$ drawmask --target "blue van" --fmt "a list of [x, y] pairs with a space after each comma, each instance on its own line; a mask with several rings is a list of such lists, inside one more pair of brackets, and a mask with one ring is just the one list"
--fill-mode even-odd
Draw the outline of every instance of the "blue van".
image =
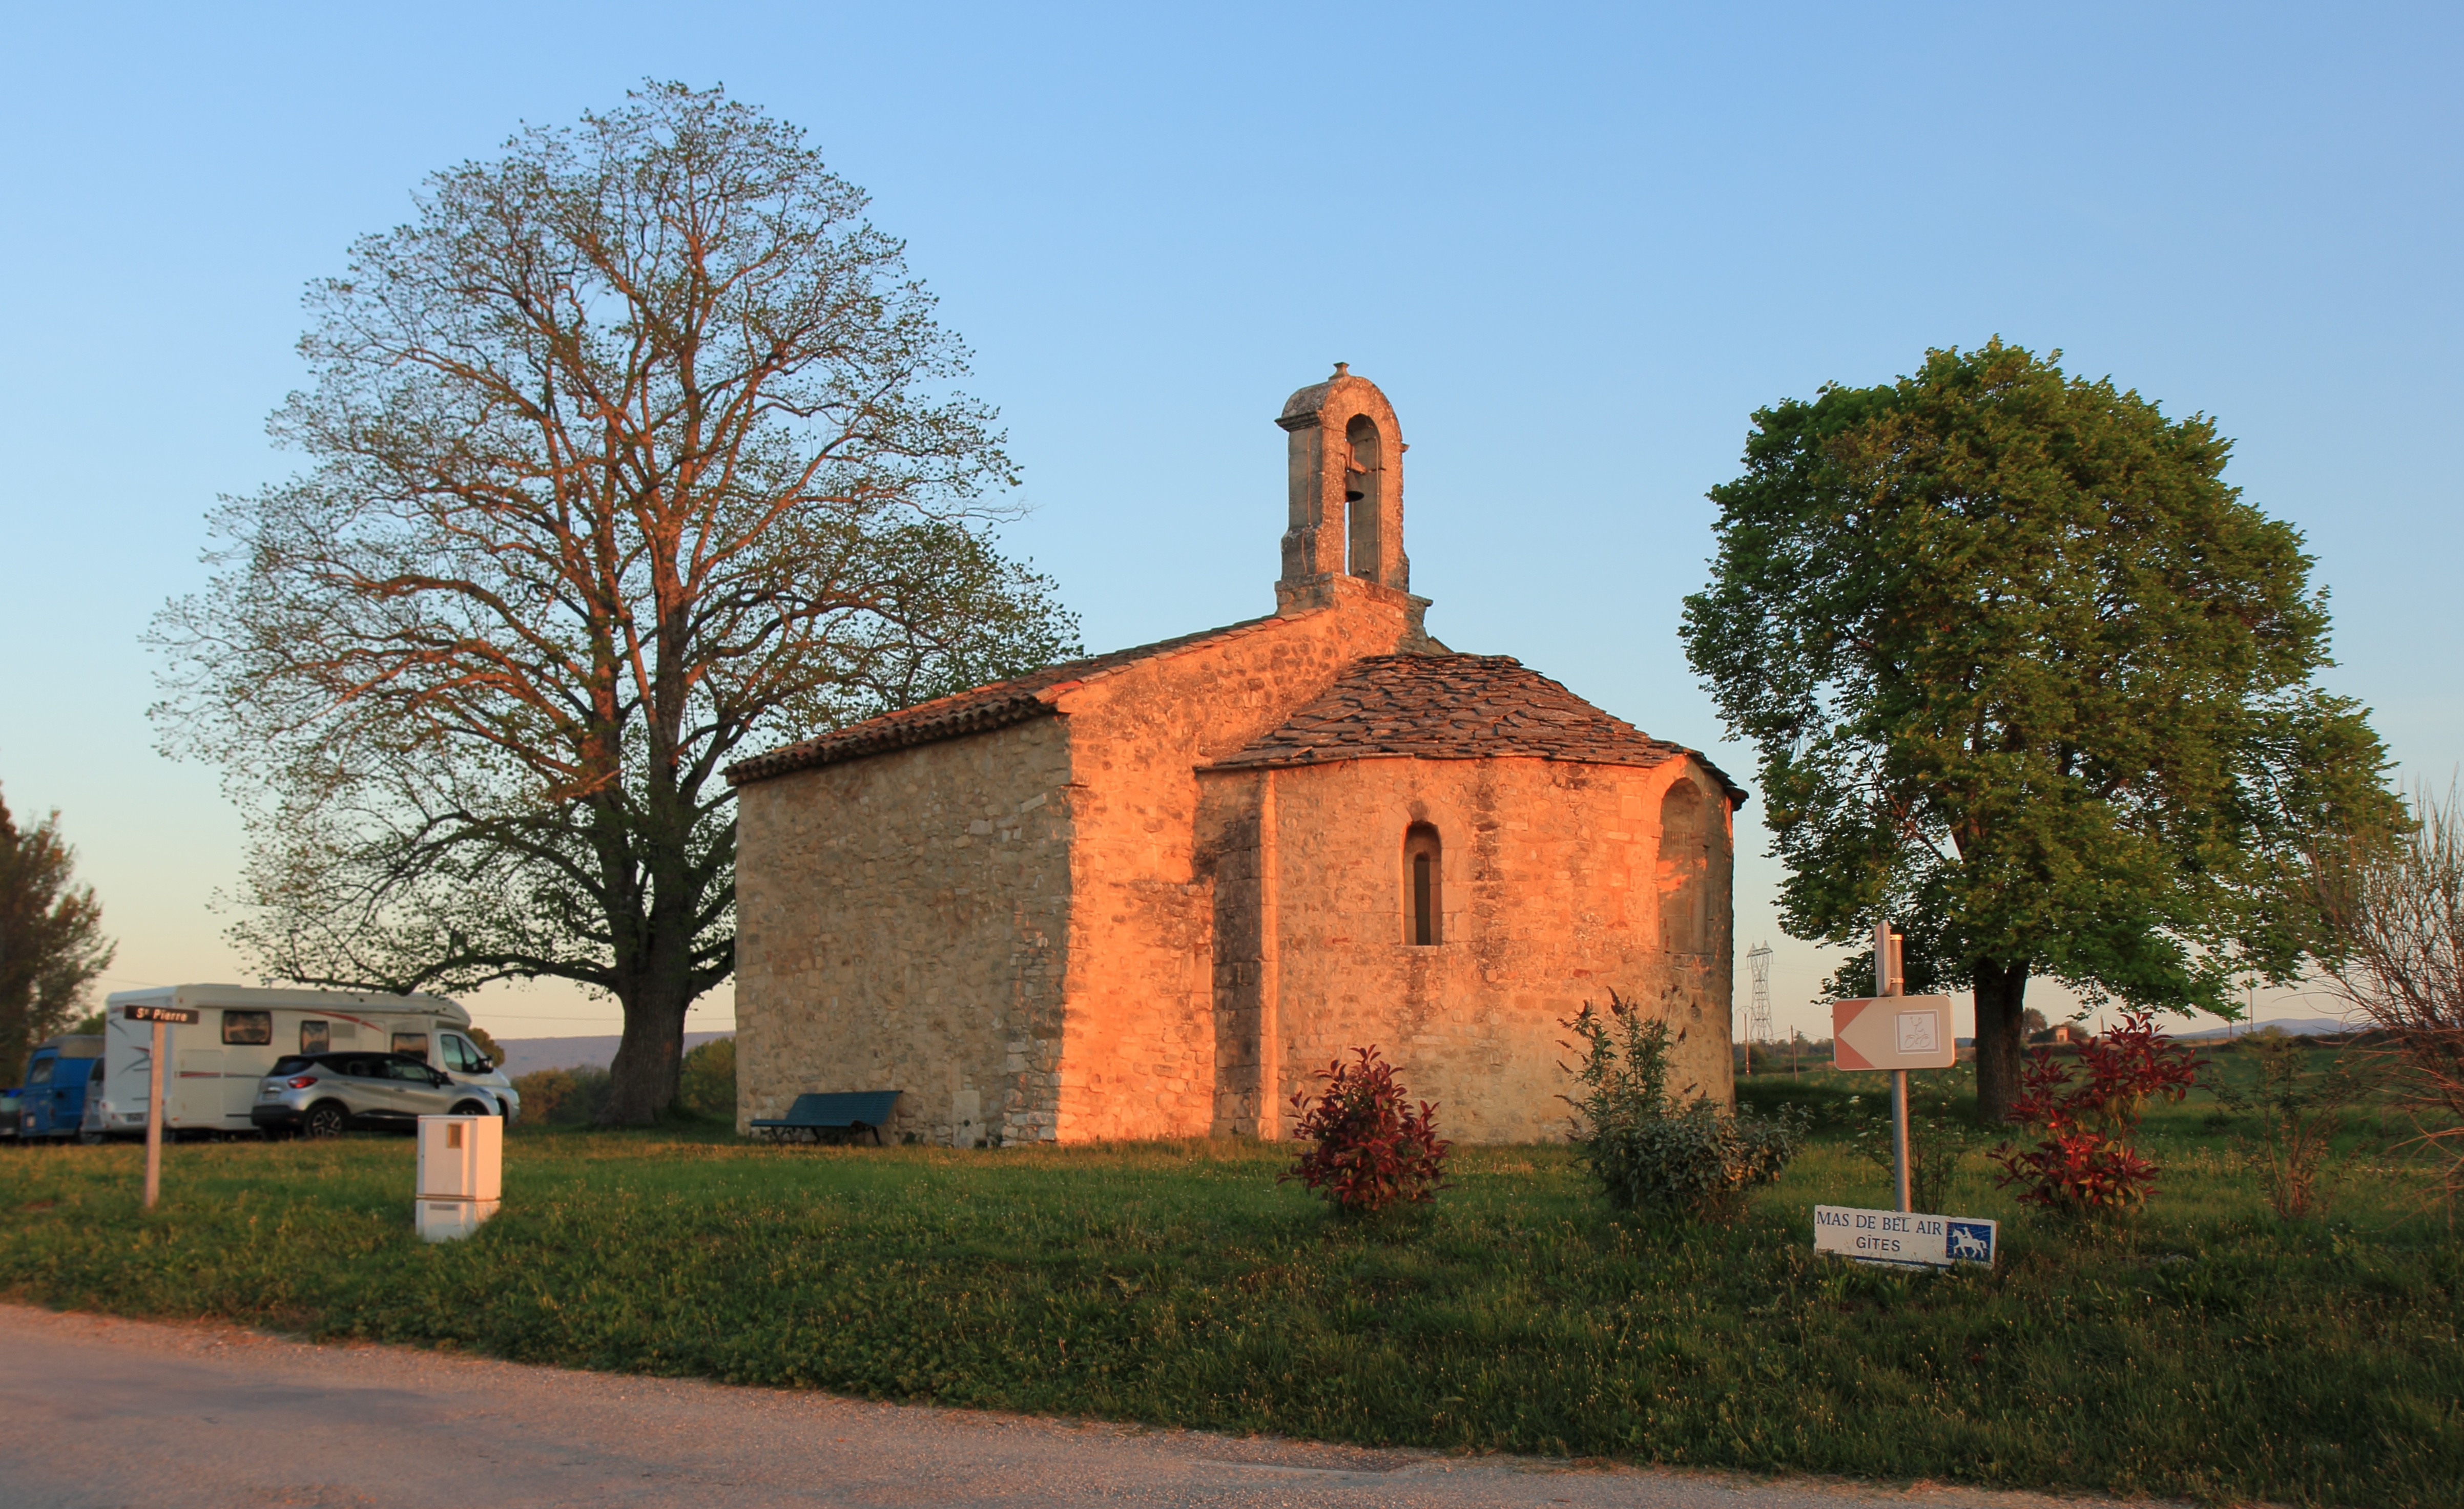
[[49, 1039], [34, 1049], [17, 1095], [17, 1135], [25, 1139], [77, 1136], [82, 1125], [89, 1088], [101, 1072], [104, 1039], [100, 1036], [65, 1035]]

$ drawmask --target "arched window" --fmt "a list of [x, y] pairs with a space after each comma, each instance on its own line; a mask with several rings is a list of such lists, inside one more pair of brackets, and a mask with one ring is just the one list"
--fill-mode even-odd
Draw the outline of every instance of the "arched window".
[[1706, 804], [1700, 790], [1690, 779], [1681, 778], [1668, 788], [1661, 802], [1658, 867], [1661, 885], [1663, 948], [1670, 952], [1689, 954], [1710, 951], [1709, 839]]
[[1405, 935], [1406, 943], [1416, 946], [1434, 946], [1441, 943], [1443, 923], [1441, 845], [1438, 832], [1431, 824], [1417, 822], [1410, 825], [1405, 834], [1403, 869]]
[[1376, 578], [1380, 557], [1379, 524], [1382, 496], [1382, 443], [1375, 424], [1365, 415], [1354, 415], [1345, 428], [1348, 447], [1344, 482], [1347, 510], [1347, 570], [1353, 576]]

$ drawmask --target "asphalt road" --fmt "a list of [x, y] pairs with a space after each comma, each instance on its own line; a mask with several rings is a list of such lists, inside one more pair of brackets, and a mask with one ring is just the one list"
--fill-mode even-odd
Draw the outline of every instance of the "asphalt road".
[[160, 1324], [0, 1305], [0, 1500], [18, 1509], [251, 1505], [520, 1509], [550, 1505], [1040, 1506], [1072, 1504], [1241, 1509], [1267, 1506], [1647, 1506], [1651, 1509], [1800, 1509], [1847, 1503], [1916, 1503], [1932, 1509], [2054, 1504], [2036, 1496], [1754, 1479], [1495, 1457], [1471, 1458], [857, 1402], [820, 1394], [560, 1370], [395, 1347], [305, 1344], [216, 1324]]

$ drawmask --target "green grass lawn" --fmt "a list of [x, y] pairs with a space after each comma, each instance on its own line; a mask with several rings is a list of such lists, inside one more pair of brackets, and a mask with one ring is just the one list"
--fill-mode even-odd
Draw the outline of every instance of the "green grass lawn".
[[1887, 1204], [1884, 1174], [1830, 1136], [1730, 1228], [1643, 1231], [1612, 1220], [1562, 1147], [1463, 1150], [1435, 1208], [1379, 1225], [1341, 1223], [1275, 1174], [1288, 1156], [1234, 1143], [996, 1150], [765, 1148], [713, 1131], [523, 1134], [507, 1145], [504, 1213], [468, 1242], [428, 1248], [410, 1231], [413, 1150], [407, 1138], [170, 1148], [161, 1210], [140, 1215], [140, 1148], [0, 1149], [0, 1291], [20, 1301], [141, 1316], [217, 1316], [299, 1332], [463, 1348], [518, 1360], [1360, 1442], [1997, 1484], [2360, 1504], [2464, 1504], [2464, 1246], [2439, 1219], [2409, 1214], [2410, 1185], [2373, 1164], [2348, 1176], [2330, 1221], [2285, 1227], [2271, 1217], [2199, 1100], [2152, 1119], [2147, 1147], [2167, 1170], [2152, 1210], [2124, 1229], [2091, 1238], [2025, 1218], [1973, 1158], [1950, 1205], [2006, 1221], [1997, 1270], [1918, 1277], [1814, 1258], [1812, 1204]]

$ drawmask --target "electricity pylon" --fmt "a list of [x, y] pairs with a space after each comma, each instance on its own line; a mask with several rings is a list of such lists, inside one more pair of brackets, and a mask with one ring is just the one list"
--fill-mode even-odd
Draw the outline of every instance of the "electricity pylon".
[[1772, 1027], [1771, 1017], [1769, 979], [1772, 951], [1766, 943], [1758, 943], [1747, 955], [1749, 973], [1751, 992], [1749, 1008], [1746, 1038], [1749, 1048], [1754, 1044], [1767, 1044], [1771, 1040]]

